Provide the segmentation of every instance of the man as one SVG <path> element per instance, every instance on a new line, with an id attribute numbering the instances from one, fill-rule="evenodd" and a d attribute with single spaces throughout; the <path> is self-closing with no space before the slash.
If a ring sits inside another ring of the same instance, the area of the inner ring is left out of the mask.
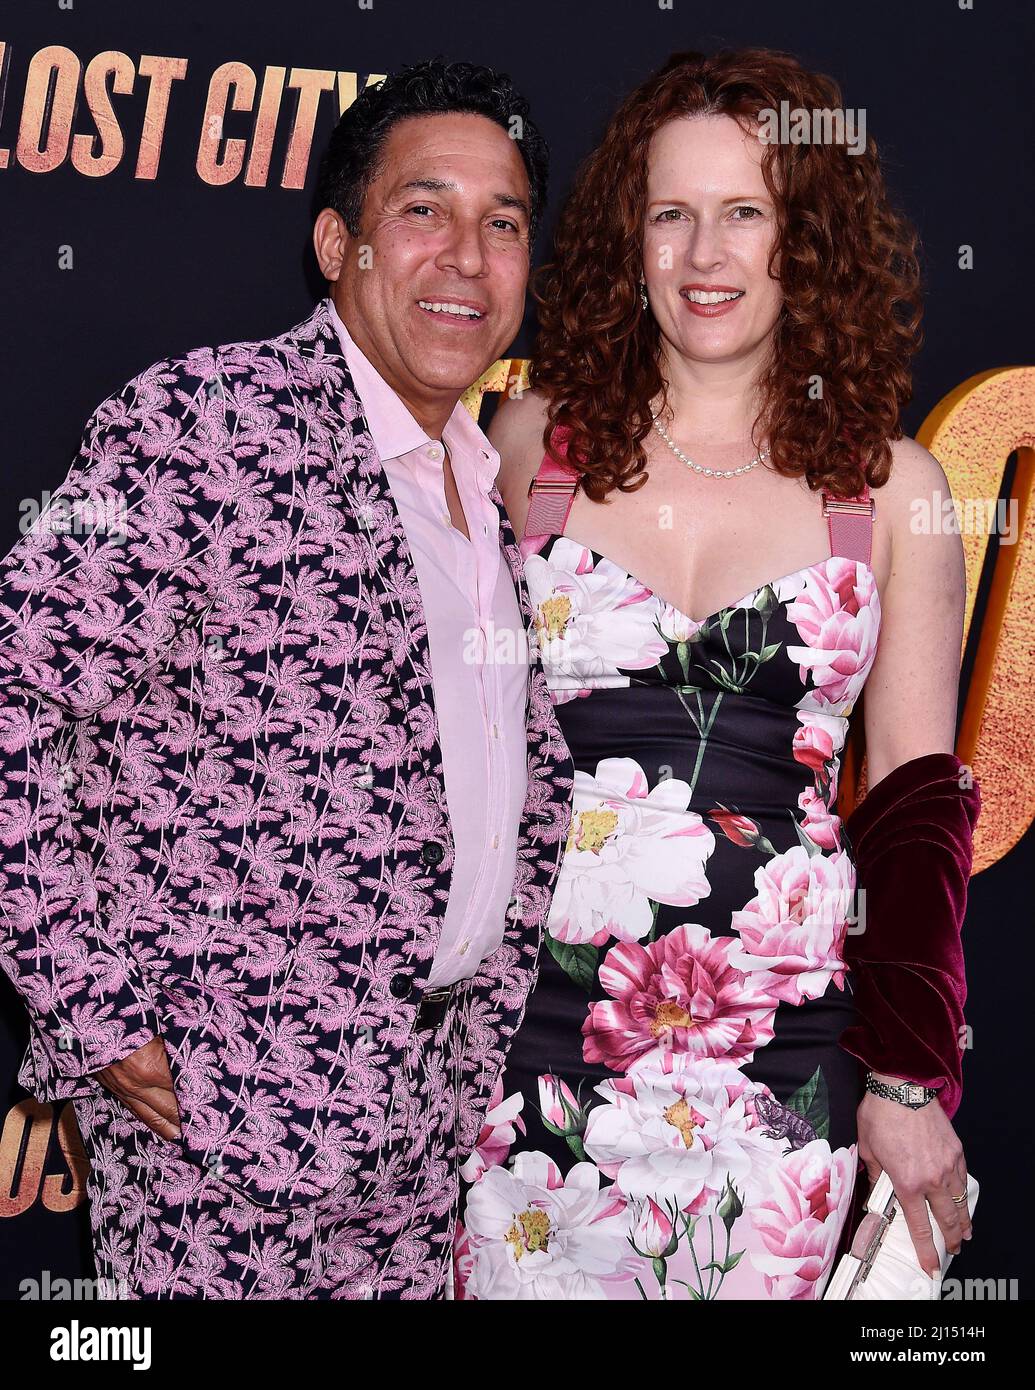
<path id="1" fill-rule="evenodd" d="M 516 91 L 486 68 L 419 64 L 364 92 L 340 121 L 323 164 L 313 244 L 331 292 L 302 323 L 273 339 L 201 349 L 151 366 L 98 408 L 56 501 L 2 565 L 0 665 L 8 692 L 2 718 L 5 969 L 24 998 L 34 1026 L 19 1079 L 40 1099 L 73 1098 L 91 1165 L 89 1194 L 99 1277 L 130 1298 L 439 1298 L 445 1289 L 460 1164 L 470 1152 L 533 979 L 549 899 L 570 819 L 571 764 L 538 661 L 497 656 L 532 620 L 514 536 L 493 481 L 500 459 L 458 399 L 516 336 L 545 180 L 545 150 Z"/>

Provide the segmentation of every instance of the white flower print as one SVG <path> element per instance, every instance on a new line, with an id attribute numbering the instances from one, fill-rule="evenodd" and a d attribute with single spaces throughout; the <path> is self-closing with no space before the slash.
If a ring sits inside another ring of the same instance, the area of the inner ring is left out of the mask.
<path id="1" fill-rule="evenodd" d="M 628 1219 L 625 1198 L 611 1187 L 600 1189 L 600 1174 L 592 1163 L 576 1163 L 563 1178 L 554 1161 L 539 1151 L 516 1154 L 510 1171 L 498 1166 L 488 1169 L 468 1194 L 465 1222 L 468 1268 L 465 1296 L 480 1299 L 543 1300 L 597 1300 L 606 1298 L 605 1280 L 624 1274 L 632 1259 L 627 1241 Z"/>
<path id="2" fill-rule="evenodd" d="M 678 778 L 663 779 L 650 791 L 643 768 L 632 758 L 601 759 L 593 777 L 576 769 L 571 824 L 561 872 L 550 910 L 547 929 L 554 938 L 571 944 L 602 943 L 612 936 L 620 940 L 638 940 L 649 932 L 652 921 L 650 900 L 681 906 L 694 905 L 711 892 L 704 867 L 715 846 L 715 837 L 697 813 L 688 811 L 690 786 Z"/>
<path id="3" fill-rule="evenodd" d="M 525 560 L 525 578 L 534 613 L 538 646 L 555 704 L 576 697 L 579 692 L 599 687 L 628 687 L 629 678 L 619 672 L 654 666 L 669 646 L 655 627 L 663 607 L 651 591 L 605 558 L 594 561 L 592 551 L 562 536 L 552 545 L 548 557 L 530 553 Z"/>
<path id="4" fill-rule="evenodd" d="M 688 642 L 703 625 L 697 622 L 667 602 L 662 607 L 658 617 L 659 630 L 669 643 Z"/>
<path id="5" fill-rule="evenodd" d="M 749 1080 L 733 1062 L 658 1050 L 640 1059 L 625 1076 L 604 1081 L 594 1089 L 608 1103 L 591 1109 L 584 1139 L 586 1152 L 629 1199 L 672 1200 L 683 1212 L 698 1212 L 720 1197 L 729 1178 L 742 1196 L 749 1201 L 759 1189 L 760 1175 L 780 1150 L 777 1141 L 767 1138 L 750 1102 L 757 1093 L 771 1099 L 769 1088 Z"/>

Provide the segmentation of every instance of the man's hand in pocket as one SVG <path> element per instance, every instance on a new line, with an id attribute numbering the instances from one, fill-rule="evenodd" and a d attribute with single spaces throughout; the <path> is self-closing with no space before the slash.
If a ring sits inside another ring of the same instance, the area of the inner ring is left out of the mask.
<path id="1" fill-rule="evenodd" d="M 164 1042 L 160 1035 L 119 1061 L 94 1073 L 95 1078 L 136 1116 L 159 1136 L 169 1141 L 180 1138 L 180 1117 Z"/>

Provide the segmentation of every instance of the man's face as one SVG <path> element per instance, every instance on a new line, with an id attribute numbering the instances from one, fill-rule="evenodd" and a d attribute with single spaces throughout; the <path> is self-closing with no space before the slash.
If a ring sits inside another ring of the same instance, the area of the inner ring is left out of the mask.
<path id="1" fill-rule="evenodd" d="M 406 400 L 427 403 L 463 393 L 513 341 L 522 320 L 529 267 L 529 187 L 524 165 L 513 140 L 495 122 L 476 114 L 457 113 L 408 118 L 393 126 L 385 143 L 382 169 L 366 192 L 359 238 L 350 238 L 340 217 L 330 209 L 322 210 L 314 228 L 314 244 L 325 277 L 334 283 L 332 298 L 351 335 L 386 381 Z M 477 317 L 456 311 L 456 307 L 477 310 Z"/>

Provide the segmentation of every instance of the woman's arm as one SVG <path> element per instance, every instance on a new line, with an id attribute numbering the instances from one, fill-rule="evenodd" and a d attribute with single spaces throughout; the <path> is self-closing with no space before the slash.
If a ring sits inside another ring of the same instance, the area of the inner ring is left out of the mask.
<path id="1" fill-rule="evenodd" d="M 893 472 L 887 486 L 874 492 L 879 517 L 891 532 L 891 569 L 882 597 L 882 621 L 877 653 L 865 687 L 864 708 L 868 785 L 871 790 L 898 766 L 930 753 L 954 753 L 966 584 L 963 545 L 947 507 L 952 492 L 939 462 L 913 439 L 904 439 L 893 444 Z M 872 1182 L 885 1168 L 891 1177 L 921 1263 L 933 1275 L 938 1266 L 927 1208 L 928 1202 L 953 1254 L 972 1231 L 968 1210 L 951 1199 L 966 1190 L 966 1166 L 961 1143 L 937 1099 L 916 1111 L 867 1092 L 859 1108 L 859 1151 Z M 878 1079 L 894 1085 L 906 1078 L 887 1072 L 875 1072 Z"/>
<path id="2" fill-rule="evenodd" d="M 893 443 L 893 475 L 885 487 L 873 491 L 879 522 L 889 526 L 891 538 L 891 569 L 882 597 L 882 621 L 877 653 L 867 680 L 863 704 L 868 783 L 871 788 L 899 764 L 928 753 L 954 751 L 966 583 L 963 546 L 959 533 L 946 529 L 945 505 L 952 493 L 939 461 L 912 438 Z"/>
<path id="3" fill-rule="evenodd" d="M 487 432 L 488 439 L 500 455 L 501 461 L 497 484 L 519 543 L 522 537 L 529 506 L 528 488 L 537 471 L 545 451 L 542 440 L 547 418 L 546 400 L 540 393 L 528 390 L 518 397 L 506 397 L 500 402 Z"/>

